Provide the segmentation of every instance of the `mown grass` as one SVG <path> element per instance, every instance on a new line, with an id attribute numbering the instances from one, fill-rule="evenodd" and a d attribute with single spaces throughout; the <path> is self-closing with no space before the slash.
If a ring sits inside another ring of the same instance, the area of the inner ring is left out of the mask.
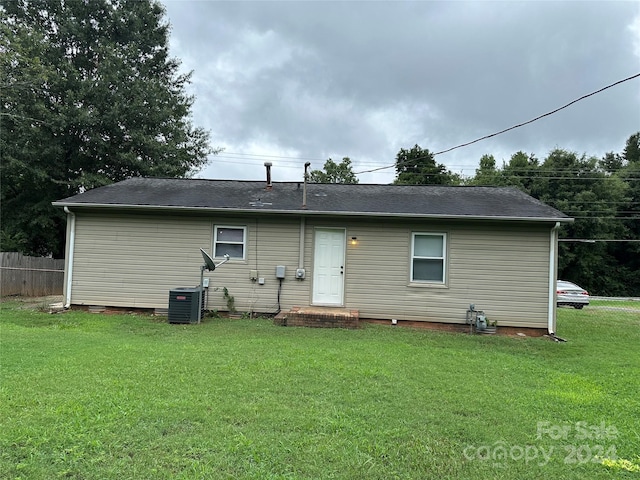
<path id="1" fill-rule="evenodd" d="M 74 312 L 52 315 L 22 308 L 16 303 L 1 304 L 0 478 L 48 479 L 203 478 L 368 478 L 470 478 L 638 478 L 640 466 L 640 315 L 612 311 L 559 309 L 559 335 L 569 342 L 558 344 L 547 339 L 494 336 L 474 336 L 371 325 L 357 331 L 276 327 L 268 320 L 208 320 L 200 325 L 170 325 L 155 317 Z M 582 438 L 584 427 L 609 427 L 609 438 Z M 595 454 L 610 458 L 605 465 Z M 550 452 L 548 463 L 541 455 Z"/>
<path id="2" fill-rule="evenodd" d="M 640 301 L 636 300 L 616 300 L 606 299 L 602 300 L 598 299 L 590 299 L 590 306 L 594 306 L 603 307 L 601 306 L 610 307 L 620 307 L 631 310 L 635 310 L 640 311 Z"/>

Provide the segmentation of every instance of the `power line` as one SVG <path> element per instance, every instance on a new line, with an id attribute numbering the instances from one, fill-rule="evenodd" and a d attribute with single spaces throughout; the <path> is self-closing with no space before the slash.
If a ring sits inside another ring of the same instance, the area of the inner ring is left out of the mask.
<path id="1" fill-rule="evenodd" d="M 592 180 L 596 181 L 605 180 L 613 180 L 617 179 L 625 182 L 632 181 L 640 181 L 640 177 L 633 177 L 621 179 L 618 177 L 612 177 L 608 176 L 600 177 L 593 177 L 565 176 L 512 176 L 508 177 L 499 177 L 505 179 L 509 179 L 516 180 L 520 179 L 527 180 L 571 180 L 575 181 Z M 473 178 L 473 176 L 470 176 L 466 178 Z"/>
<path id="2" fill-rule="evenodd" d="M 558 242 L 567 242 L 586 243 L 607 242 L 605 243 L 614 242 L 622 242 L 635 243 L 640 242 L 640 239 L 558 239 Z"/>
<path id="3" fill-rule="evenodd" d="M 636 182 L 640 181 L 640 177 L 631 177 L 623 178 L 612 176 L 592 176 L 588 177 L 582 176 L 552 176 L 530 175 L 514 175 L 507 177 L 500 176 L 499 179 L 525 180 L 561 180 L 584 181 L 611 181 L 617 179 L 626 182 Z M 219 164 L 244 165 L 260 167 L 260 164 L 252 161 L 253 159 L 229 157 L 217 155 L 214 161 Z M 300 169 L 300 164 L 284 164 L 278 163 L 278 168 L 289 169 Z M 475 175 L 465 175 L 459 174 L 463 179 L 473 179 Z M 568 173 L 567 171 L 562 171 L 554 172 L 549 170 L 544 173 L 557 173 L 561 174 Z M 584 202 L 576 201 L 572 203 L 600 203 L 598 202 Z M 495 186 L 515 186 L 513 185 L 492 185 Z M 230 160 L 219 160 L 226 158 Z M 627 202 L 619 202 L 622 203 L 629 203 Z"/>
<path id="4" fill-rule="evenodd" d="M 220 160 L 215 163 L 220 163 L 238 165 L 248 165 L 260 168 L 261 164 L 248 161 L 237 161 L 240 160 L 253 160 L 251 159 L 236 159 L 236 161 L 230 161 Z M 280 168 L 294 169 L 298 169 L 301 167 L 298 165 L 279 165 Z M 216 158 L 233 158 L 231 157 L 218 157 Z"/>
<path id="5" fill-rule="evenodd" d="M 582 100 L 597 94 L 603 91 L 630 80 L 640 77 L 640 73 L 636 74 L 608 85 L 595 91 L 582 96 L 562 106 L 551 111 L 538 116 L 532 119 L 502 130 L 476 139 L 432 154 L 434 156 L 446 153 L 456 149 L 461 148 L 504 133 L 529 124 L 548 116 L 552 115 Z M 359 172 L 355 172 L 356 175 L 364 173 L 369 173 L 395 167 L 396 163 L 388 166 L 380 167 L 373 169 Z M 412 159 L 413 161 L 418 159 Z"/>
<path id="6" fill-rule="evenodd" d="M 590 219 L 595 220 L 593 219 L 602 220 L 636 220 L 640 219 L 640 216 L 578 216 L 568 215 L 571 217 L 575 219 Z M 589 212 L 585 212 L 583 213 L 587 213 Z"/>
<path id="7" fill-rule="evenodd" d="M 603 91 L 635 78 L 640 77 L 640 73 L 639 73 L 613 83 L 595 91 L 578 98 L 552 111 L 548 112 L 528 121 L 518 124 L 498 132 L 477 139 L 439 152 L 433 153 L 436 155 L 446 153 L 455 149 L 470 145 L 479 141 L 490 138 L 534 122 L 547 116 L 552 115 L 582 100 L 597 94 Z"/>
<path id="8" fill-rule="evenodd" d="M 578 214 L 591 214 L 626 215 L 636 215 L 640 214 L 640 210 L 626 210 L 620 211 L 616 210 L 616 207 L 609 209 L 603 209 L 591 210 L 587 208 L 581 211 L 579 208 L 563 208 L 562 206 L 554 205 L 551 203 L 544 202 L 545 204 L 563 212 L 564 213 L 568 214 L 571 212 Z"/>
<path id="9" fill-rule="evenodd" d="M 284 163 L 290 163 L 299 166 L 302 160 L 325 162 L 331 158 L 299 157 L 281 155 L 259 154 L 236 152 L 228 152 L 224 150 L 222 152 L 210 157 L 212 161 L 217 161 L 217 163 L 241 163 L 239 162 L 224 161 L 218 160 L 222 158 L 237 160 L 243 160 L 259 162 L 264 158 L 274 159 L 279 160 L 277 165 L 287 168 L 292 168 L 282 165 Z M 505 172 L 504 167 L 508 168 L 508 173 L 513 173 L 515 177 L 520 172 L 538 172 L 541 165 L 533 165 L 529 167 L 511 167 L 505 164 L 502 169 L 499 167 L 494 168 L 495 173 Z M 578 174 L 586 171 L 583 169 L 570 169 L 552 170 L 545 168 L 543 173 L 549 173 Z M 469 165 L 451 164 L 447 166 L 454 171 L 462 173 L 464 169 L 469 168 Z M 362 160 L 357 162 L 361 166 L 371 165 L 374 166 L 377 162 L 373 160 Z M 600 170 L 587 172 L 590 174 L 599 174 L 609 176 L 611 172 L 607 172 Z M 249 165 L 253 163 L 243 163 Z"/>
<path id="10" fill-rule="evenodd" d="M 277 165 L 281 168 L 300 168 L 300 164 L 296 160 L 304 160 L 306 157 L 282 157 L 274 155 L 246 154 L 237 153 L 238 156 L 231 156 L 219 154 L 212 158 L 212 162 L 219 163 L 260 166 L 258 162 L 263 158 L 273 158 L 277 159 L 282 158 Z M 559 179 L 582 180 L 595 180 L 621 178 L 616 176 L 606 175 L 602 172 L 593 171 L 587 173 L 592 176 L 552 176 L 543 174 L 556 174 L 558 175 L 584 172 L 584 170 L 533 170 L 534 175 L 510 175 L 510 177 L 517 179 Z M 640 176 L 636 177 L 628 177 L 621 179 L 625 181 L 633 181 L 640 180 Z M 532 169 L 510 169 L 508 173 L 523 171 L 532 171 Z M 248 158 L 240 155 L 252 155 L 257 158 Z M 504 170 L 496 170 L 496 174 L 500 173 L 505 174 Z M 463 175 L 468 178 L 473 178 L 475 175 Z M 534 174 L 541 171 L 542 174 Z"/>
<path id="11" fill-rule="evenodd" d="M 571 205 L 575 204 L 580 205 L 602 204 L 604 203 L 608 205 L 614 204 L 625 205 L 635 205 L 640 204 L 640 202 L 634 201 L 609 201 L 605 200 L 595 201 L 574 201 L 558 199 L 551 199 L 544 202 L 551 205 L 561 203 Z"/>
<path id="12" fill-rule="evenodd" d="M 283 159 L 298 160 L 322 161 L 326 161 L 326 159 L 315 158 L 309 157 L 299 157 L 276 155 L 260 154 L 242 153 L 230 152 L 224 151 L 224 154 L 229 155 L 246 157 L 273 158 Z"/>

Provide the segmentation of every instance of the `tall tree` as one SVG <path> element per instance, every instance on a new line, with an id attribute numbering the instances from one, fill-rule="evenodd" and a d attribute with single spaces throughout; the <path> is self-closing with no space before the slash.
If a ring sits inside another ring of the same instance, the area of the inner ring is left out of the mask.
<path id="1" fill-rule="evenodd" d="M 640 164 L 640 131 L 633 134 L 627 139 L 625 147 L 623 153 L 624 158 L 627 163 L 627 165 L 636 164 L 636 165 Z"/>
<path id="2" fill-rule="evenodd" d="M 622 155 L 613 153 L 614 152 L 607 152 L 604 156 L 599 162 L 599 168 L 608 174 L 612 174 L 618 172 L 624 165 L 624 159 Z"/>
<path id="3" fill-rule="evenodd" d="M 474 186 L 499 186 L 506 185 L 506 180 L 501 170 L 496 167 L 496 161 L 493 155 L 484 154 L 480 159 L 479 168 L 475 170 L 475 175 L 473 178 L 469 179 L 467 183 Z"/>
<path id="4" fill-rule="evenodd" d="M 417 144 L 409 150 L 401 149 L 396 156 L 396 176 L 395 184 L 416 185 L 457 185 L 461 183 L 460 177 L 447 169 L 445 165 L 437 163 L 433 154 L 427 149 L 423 149 Z"/>
<path id="5" fill-rule="evenodd" d="M 155 0 L 3 0 L 0 9 L 0 106 L 0 146 L 2 154 L 2 249 L 18 249 L 27 254 L 62 256 L 64 251 L 64 215 L 50 205 L 52 201 L 98 186 L 135 176 L 185 176 L 204 165 L 210 152 L 209 134 L 191 123 L 192 97 L 184 92 L 191 75 L 178 74 L 179 62 L 168 55 L 169 24 L 164 20 L 164 8 Z"/>
<path id="6" fill-rule="evenodd" d="M 628 137 L 623 153 L 619 155 L 624 166 L 615 173 L 628 187 L 626 201 L 620 204 L 618 211 L 618 221 L 622 223 L 624 231 L 620 237 L 621 241 L 609 246 L 609 250 L 617 261 L 616 278 L 623 287 L 615 294 L 620 295 L 640 295 L 640 131 Z"/>
<path id="7" fill-rule="evenodd" d="M 601 294 L 612 294 L 622 287 L 610 273 L 615 266 L 617 261 L 608 253 L 607 243 L 603 241 L 593 242 L 583 242 L 574 240 L 611 240 L 619 238 L 623 232 L 623 227 L 616 217 L 619 205 L 626 200 L 627 185 L 617 177 L 608 175 L 598 168 L 599 159 L 556 148 L 548 154 L 530 188 L 533 196 L 575 218 L 575 222 L 561 227 L 560 237 L 573 240 L 568 242 L 561 242 L 559 249 L 559 276 L 564 279 L 573 281 Z"/>
<path id="8" fill-rule="evenodd" d="M 325 170 L 314 170 L 310 172 L 310 181 L 317 183 L 328 183 L 351 184 L 357 184 L 359 181 L 352 169 L 351 161 L 349 157 L 344 157 L 342 161 L 337 165 L 330 157 L 325 163 L 323 169 Z"/>
<path id="9" fill-rule="evenodd" d="M 535 155 L 526 153 L 521 150 L 512 155 L 509 162 L 503 167 L 502 174 L 506 185 L 515 186 L 528 193 L 531 193 L 533 182 L 538 173 L 539 167 L 539 162 Z"/>

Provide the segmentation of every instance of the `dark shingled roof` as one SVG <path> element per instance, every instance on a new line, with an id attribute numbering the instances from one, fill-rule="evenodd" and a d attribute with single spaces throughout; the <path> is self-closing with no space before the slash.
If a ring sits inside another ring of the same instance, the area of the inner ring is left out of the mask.
<path id="1" fill-rule="evenodd" d="M 517 219 L 539 221 L 571 221 L 570 217 L 512 187 L 457 187 L 414 185 L 336 184 L 307 184 L 307 207 L 303 209 L 303 184 L 299 182 L 274 182 L 272 188 L 268 189 L 264 181 L 246 181 L 150 178 L 133 178 L 118 183 L 98 188 L 55 202 L 55 206 L 118 208 L 146 208 L 180 210 L 196 210 L 344 215 L 457 218 Z"/>

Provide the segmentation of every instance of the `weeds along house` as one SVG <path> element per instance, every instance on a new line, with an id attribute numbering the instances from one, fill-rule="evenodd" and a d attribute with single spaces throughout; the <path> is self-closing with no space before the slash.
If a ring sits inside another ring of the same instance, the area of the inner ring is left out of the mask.
<path id="1" fill-rule="evenodd" d="M 218 259 L 229 253 L 231 260 L 222 267 L 204 274 L 209 280 L 206 309 L 227 310 L 223 287 L 234 297 L 236 310 L 270 314 L 297 306 L 330 306 L 359 311 L 360 319 L 402 320 L 464 324 L 468 305 L 474 304 L 502 326 L 541 328 L 555 331 L 555 286 L 557 266 L 557 226 L 573 219 L 514 188 L 377 185 L 308 184 L 304 183 L 150 178 L 133 178 L 55 202 L 68 215 L 65 278 L 65 304 L 133 308 L 166 309 L 171 288 L 199 285 L 202 248 Z M 276 266 L 284 266 L 284 279 L 276 278 Z"/>

